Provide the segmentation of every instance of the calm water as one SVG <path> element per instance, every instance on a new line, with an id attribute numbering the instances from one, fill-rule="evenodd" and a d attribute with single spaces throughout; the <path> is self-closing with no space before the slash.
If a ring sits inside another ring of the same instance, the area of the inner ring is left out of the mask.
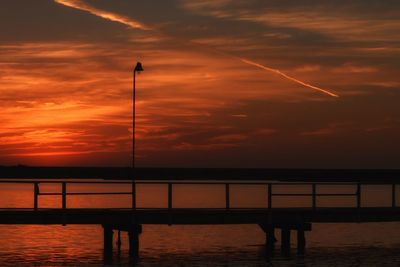
<path id="1" fill-rule="evenodd" d="M 263 249 L 265 238 L 264 233 L 255 225 L 214 226 L 181 226 L 145 225 L 140 240 L 140 252 L 141 260 L 138 266 L 400 266 L 400 223 L 365 223 L 363 224 L 313 224 L 313 231 L 307 233 L 307 254 L 303 257 L 297 257 L 294 250 L 291 258 L 284 258 L 279 255 L 279 244 L 274 258 L 270 260 L 266 259 Z M 1 225 L 0 266 L 95 266 L 102 265 L 102 227 L 97 225 L 39 226 L 35 225 L 21 226 L 7 226 Z M 223 187 L 217 186 L 205 186 L 201 188 L 190 186 L 181 186 L 174 189 L 174 205 L 179 206 L 222 207 L 225 201 Z M 1 184 L 0 189 L 0 207 L 33 207 L 32 185 Z M 129 196 L 90 197 L 70 196 L 68 200 L 68 207 L 129 207 L 130 200 Z M 237 187 L 231 189 L 233 206 L 241 207 L 248 206 L 265 206 L 265 188 L 257 186 Z M 166 203 L 166 188 L 162 186 L 146 185 L 138 188 L 138 197 L 140 206 L 155 206 L 164 207 Z M 365 187 L 362 199 L 365 205 L 372 206 L 389 205 L 391 200 L 388 186 Z M 67 187 L 69 192 L 81 192 L 130 191 L 125 185 L 110 186 L 75 185 Z M 127 236 L 122 234 L 122 248 L 120 253 L 114 248 L 115 266 L 129 265 Z M 276 206 L 285 206 L 290 205 L 307 206 L 311 201 L 306 198 L 294 200 L 290 199 L 274 199 Z M 354 205 L 354 199 L 318 199 L 319 206 L 340 205 Z M 39 200 L 40 207 L 60 207 L 60 197 L 43 197 Z M 42 185 L 41 192 L 59 192 L 61 187 L 54 185 Z M 276 188 L 280 190 L 296 192 L 310 189 Z M 353 187 L 342 187 L 340 192 L 353 191 Z M 320 187 L 319 192 L 332 190 Z M 295 248 L 295 239 L 293 234 L 292 241 Z M 279 240 L 279 230 L 277 236 Z"/>

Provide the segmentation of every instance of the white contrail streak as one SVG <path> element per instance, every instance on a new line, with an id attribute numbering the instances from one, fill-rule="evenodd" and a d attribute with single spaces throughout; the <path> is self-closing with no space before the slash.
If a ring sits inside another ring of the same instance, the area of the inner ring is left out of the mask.
<path id="1" fill-rule="evenodd" d="M 105 19 L 123 24 L 128 26 L 134 29 L 149 30 L 156 31 L 156 29 L 148 26 L 138 21 L 134 20 L 129 17 L 102 10 L 94 7 L 85 3 L 81 0 L 54 0 L 56 3 L 73 8 L 85 11 Z M 316 86 L 312 85 L 290 76 L 277 69 L 265 66 L 256 62 L 245 59 L 214 49 L 215 52 L 220 53 L 224 55 L 238 60 L 248 65 L 251 65 L 270 72 L 274 73 L 303 86 L 326 94 L 332 97 L 338 97 L 340 96 L 328 90 L 320 88 Z M 190 43 L 195 44 L 199 46 L 200 44 L 189 41 Z"/>
<path id="2" fill-rule="evenodd" d="M 73 8 L 85 11 L 105 19 L 116 22 L 121 23 L 135 29 L 148 30 L 153 30 L 152 28 L 138 21 L 134 20 L 129 17 L 123 16 L 110 12 L 99 9 L 85 3 L 80 0 L 54 0 L 56 3 Z"/>
<path id="3" fill-rule="evenodd" d="M 246 59 L 241 58 L 237 58 L 241 61 L 247 64 L 252 65 L 270 72 L 272 72 L 281 76 L 287 79 L 304 86 L 321 92 L 331 96 L 334 97 L 338 97 L 340 96 L 328 90 L 324 89 L 323 89 L 313 85 L 307 83 L 290 76 L 277 69 L 271 68 L 263 65 Z"/>

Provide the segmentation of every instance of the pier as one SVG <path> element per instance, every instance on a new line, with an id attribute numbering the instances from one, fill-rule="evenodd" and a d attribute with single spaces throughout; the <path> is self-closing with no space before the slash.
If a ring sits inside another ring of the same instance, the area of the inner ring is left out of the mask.
<path id="1" fill-rule="evenodd" d="M 398 204 L 398 194 L 400 194 L 400 183 L 395 181 L 389 182 L 376 180 L 372 182 L 291 182 L 269 181 L 202 181 L 196 180 L 176 181 L 134 180 L 136 181 L 80 180 L 1 179 L 0 184 L 0 191 L 3 184 L 29 184 L 32 191 L 33 206 L 16 208 L 0 207 L 0 224 L 37 224 L 46 225 L 59 224 L 63 225 L 76 224 L 93 224 L 102 225 L 104 232 L 104 259 L 106 263 L 112 261 L 113 243 L 113 234 L 116 229 L 118 234 L 122 231 L 129 233 L 129 254 L 135 262 L 139 259 L 140 251 L 140 235 L 142 231 L 142 225 L 151 224 L 164 224 L 169 225 L 190 224 L 194 225 L 207 224 L 252 224 L 257 225 L 265 232 L 265 246 L 267 253 L 272 254 L 275 249 L 276 241 L 280 242 L 280 250 L 283 255 L 290 255 L 292 232 L 297 240 L 297 254 L 304 254 L 306 250 L 305 231 L 312 231 L 312 223 L 348 223 L 400 221 L 400 208 Z M 175 203 L 175 189 L 182 186 L 199 187 L 205 186 L 218 188 L 220 196 L 224 203 L 217 207 L 181 207 Z M 89 196 L 91 195 L 127 195 L 130 199 L 129 207 L 119 208 L 96 207 L 92 208 L 69 208 L 69 199 L 75 196 Z M 166 191 L 163 207 L 142 207 L 138 204 L 140 200 L 137 193 L 137 187 L 152 185 L 162 187 Z M 265 193 L 264 203 L 254 206 L 243 206 L 235 204 L 234 198 L 238 188 L 249 186 Z M 386 188 L 388 204 L 379 206 L 373 204 L 374 199 L 368 199 L 364 190 L 372 186 L 378 186 Z M 111 185 L 123 186 L 124 190 L 119 192 L 114 190 L 107 192 L 69 190 L 70 186 Z M 59 208 L 45 208 L 40 205 L 42 196 L 52 196 L 60 198 Z M 347 205 L 327 206 L 319 203 L 326 198 L 338 200 L 345 199 L 351 204 Z M 282 201 L 278 200 L 282 198 L 299 199 L 305 203 L 301 206 L 281 205 Z M 43 191 L 41 187 L 47 184 L 57 185 L 60 191 L 54 192 Z M 122 246 L 119 240 L 116 246 Z M 342 187 L 346 188 L 343 193 Z"/>

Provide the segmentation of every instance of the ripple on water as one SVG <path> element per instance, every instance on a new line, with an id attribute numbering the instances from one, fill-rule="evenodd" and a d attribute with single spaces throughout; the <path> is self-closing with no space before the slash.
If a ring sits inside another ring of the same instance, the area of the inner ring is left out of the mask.
<path id="1" fill-rule="evenodd" d="M 265 239 L 263 232 L 256 226 L 247 225 L 231 226 L 175 226 L 171 227 L 158 225 L 144 227 L 140 242 L 141 261 L 137 266 L 283 266 L 400 266 L 400 223 L 381 225 L 377 224 L 347 225 L 326 224 L 322 225 L 314 224 L 312 233 L 307 233 L 307 257 L 297 257 L 294 250 L 292 258 L 284 258 L 279 255 L 278 248 L 275 257 L 268 260 L 265 256 L 263 246 Z M 0 226 L 2 237 L 0 244 L 0 266 L 97 266 L 102 265 L 102 227 L 93 225 L 83 226 L 28 226 Z M 119 256 L 114 249 L 114 266 L 125 266 L 129 264 L 127 241 L 127 234 L 122 234 L 122 250 Z"/>

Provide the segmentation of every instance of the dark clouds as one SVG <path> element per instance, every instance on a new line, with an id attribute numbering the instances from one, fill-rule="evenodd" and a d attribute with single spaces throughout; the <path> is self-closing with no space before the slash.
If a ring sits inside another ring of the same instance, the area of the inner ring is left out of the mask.
<path id="1" fill-rule="evenodd" d="M 126 27 L 120 25 L 115 23 L 109 23 L 100 18 L 93 16 L 82 11 L 72 9 L 58 4 L 50 0 L 5 0 L 1 2 L 0 15 L 1 19 L 0 30 L 0 41 L 12 43 L 22 41 L 69 41 L 85 40 L 96 41 L 107 41 L 115 39 L 120 39 L 127 34 Z"/>

